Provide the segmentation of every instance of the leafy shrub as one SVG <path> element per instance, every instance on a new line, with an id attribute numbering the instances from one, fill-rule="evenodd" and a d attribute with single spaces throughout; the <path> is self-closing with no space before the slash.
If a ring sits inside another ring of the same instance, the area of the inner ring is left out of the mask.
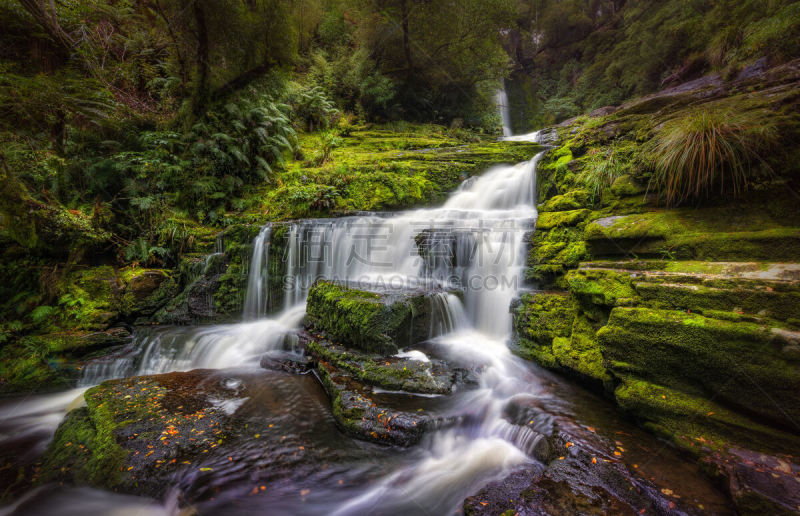
<path id="1" fill-rule="evenodd" d="M 342 140 L 333 131 L 326 131 L 319 136 L 319 151 L 315 157 L 314 162 L 314 166 L 319 166 L 323 165 L 331 160 L 333 150 L 342 144 Z"/>
<path id="2" fill-rule="evenodd" d="M 139 237 L 128 245 L 125 249 L 124 254 L 125 260 L 150 265 L 163 263 L 164 259 L 169 255 L 169 250 L 163 247 L 151 245 L 149 241 L 143 237 Z"/>
<path id="3" fill-rule="evenodd" d="M 317 85 L 307 88 L 300 88 L 295 91 L 290 100 L 296 119 L 310 132 L 316 129 L 326 129 L 330 127 L 334 119 L 338 116 L 339 112 L 336 108 L 333 102 L 328 99 L 322 87 Z"/>
<path id="4" fill-rule="evenodd" d="M 779 133 L 766 111 L 735 112 L 705 109 L 666 122 L 656 135 L 651 144 L 655 160 L 655 175 L 653 180 L 657 189 L 665 198 L 668 205 L 675 205 L 709 196 L 715 188 L 722 194 L 731 193 L 735 198 L 747 189 L 753 174 L 753 166 L 764 161 L 763 153 L 778 143 Z"/>
<path id="5" fill-rule="evenodd" d="M 37 307 L 31 311 L 30 316 L 32 320 L 35 324 L 39 324 L 45 321 L 49 317 L 52 315 L 55 309 L 51 306 L 42 305 Z"/>

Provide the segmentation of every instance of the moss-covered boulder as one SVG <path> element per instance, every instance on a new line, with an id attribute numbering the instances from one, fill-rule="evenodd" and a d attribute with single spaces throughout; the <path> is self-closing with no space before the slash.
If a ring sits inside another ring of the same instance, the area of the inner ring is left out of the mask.
<path id="1" fill-rule="evenodd" d="M 219 401 L 247 397 L 246 388 L 229 389 L 218 379 L 214 381 L 214 371 L 196 371 L 108 381 L 87 391 L 84 396 L 85 406 L 71 411 L 58 429 L 43 458 L 39 482 L 59 481 L 157 497 L 163 495 L 170 487 L 171 482 L 180 472 L 195 469 L 207 454 L 230 440 L 241 439 L 244 428 L 237 428 Z"/>
<path id="2" fill-rule="evenodd" d="M 307 343 L 307 350 L 317 363 L 324 362 L 351 376 L 365 385 L 393 391 L 401 391 L 424 394 L 448 394 L 452 392 L 457 382 L 466 375 L 464 370 L 451 368 L 445 362 L 438 360 L 416 360 L 402 357 L 365 353 L 338 345 L 323 339 L 313 339 Z"/>
<path id="3" fill-rule="evenodd" d="M 130 333 L 124 328 L 117 327 L 102 331 L 78 331 L 26 336 L 0 349 L 0 394 L 55 391 L 74 386 L 79 377 L 82 364 L 96 354 L 111 347 L 127 343 L 131 337 Z"/>
<path id="4" fill-rule="evenodd" d="M 558 366 L 553 350 L 553 339 L 570 337 L 572 326 L 577 313 L 574 299 L 568 293 L 560 292 L 536 292 L 524 294 L 513 310 L 513 317 L 516 340 L 515 341 L 517 353 L 542 365 L 553 368 Z"/>
<path id="5" fill-rule="evenodd" d="M 324 332 L 334 340 L 363 351 L 395 354 L 399 348 L 417 343 L 428 338 L 430 334 L 431 303 L 429 291 L 397 289 L 377 289 L 367 284 L 358 284 L 353 287 L 328 281 L 319 281 L 310 289 L 307 304 L 308 323 L 316 329 Z"/>
<path id="6" fill-rule="evenodd" d="M 611 256 L 626 256 L 711 260 L 795 260 L 800 254 L 800 230 L 792 216 L 787 218 L 775 213 L 747 209 L 747 205 L 739 206 L 734 205 L 698 209 L 680 209 L 655 211 L 639 214 L 609 217 L 596 220 L 586 228 L 586 238 L 591 254 L 596 257 Z"/>
<path id="7" fill-rule="evenodd" d="M 148 269 L 133 267 L 120 271 L 120 277 L 124 285 L 122 304 L 125 314 L 133 318 L 150 316 L 170 301 L 178 292 L 178 285 L 170 271 L 162 269 Z"/>

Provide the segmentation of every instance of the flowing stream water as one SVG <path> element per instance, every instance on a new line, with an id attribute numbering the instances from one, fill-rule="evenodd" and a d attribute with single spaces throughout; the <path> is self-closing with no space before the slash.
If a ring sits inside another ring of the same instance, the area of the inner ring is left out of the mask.
<path id="1" fill-rule="evenodd" d="M 283 307 L 277 314 L 267 315 L 267 269 L 271 226 L 265 226 L 254 241 L 241 324 L 140 330 L 131 349 L 90 363 L 84 370 L 79 389 L 57 394 L 0 402 L 0 446 L 22 446 L 31 457 L 41 453 L 60 420 L 86 388 L 110 378 L 207 368 L 257 384 L 252 397 L 231 410 L 250 411 L 262 420 L 285 426 L 288 437 L 325 450 L 323 463 L 294 464 L 292 473 L 263 497 L 245 497 L 241 470 L 217 481 L 216 495 L 194 505 L 200 513 L 339 514 L 444 514 L 456 512 L 465 497 L 522 465 L 536 463 L 530 452 L 540 436 L 530 429 L 509 424 L 502 414 L 510 399 L 528 398 L 548 406 L 556 417 L 587 420 L 589 425 L 625 428 L 628 436 L 637 431 L 615 418 L 605 404 L 511 354 L 508 345 L 512 330 L 510 305 L 522 288 L 527 236 L 536 222 L 536 169 L 541 153 L 520 164 L 494 167 L 479 177 L 469 179 L 440 207 L 389 214 L 372 214 L 334 219 L 300 221 L 291 225 L 288 238 L 287 275 Z M 294 350 L 309 287 L 318 278 L 382 285 L 386 288 L 430 288 L 463 290 L 463 298 L 444 293 L 430 297 L 437 315 L 431 322 L 431 339 L 422 349 L 404 350 L 402 355 L 425 361 L 431 355 L 478 367 L 478 387 L 442 400 L 408 396 L 408 403 L 440 403 L 449 414 L 470 414 L 469 423 L 431 432 L 419 445 L 403 451 L 352 440 L 336 429 L 323 391 L 311 376 L 292 376 L 258 369 L 259 358 L 269 350 Z M 174 513 L 178 509 L 173 497 L 162 503 L 82 488 L 33 491 L 5 510 L 9 514 L 22 504 L 41 513 L 103 512 L 102 507 L 156 514 Z M 686 473 L 685 463 L 670 455 L 659 459 L 659 472 L 672 483 L 702 484 Z M 431 253 L 420 257 L 417 236 L 425 232 Z M 647 446 L 658 447 L 655 439 L 637 434 Z M 512 138 L 539 141 L 539 132 Z M 713 498 L 710 487 L 702 485 L 700 497 Z M 301 501 L 297 486 L 309 486 Z"/>

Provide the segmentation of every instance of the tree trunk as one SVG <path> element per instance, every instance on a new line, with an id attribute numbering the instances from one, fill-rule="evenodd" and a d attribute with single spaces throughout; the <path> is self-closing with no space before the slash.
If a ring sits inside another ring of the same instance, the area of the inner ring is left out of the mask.
<path id="1" fill-rule="evenodd" d="M 52 39 L 70 52 L 76 44 L 71 36 L 64 31 L 59 22 L 53 1 L 41 0 L 19 0 L 24 9 L 39 23 Z"/>
<path id="2" fill-rule="evenodd" d="M 197 79 L 195 91 L 195 97 L 193 100 L 193 110 L 195 115 L 200 115 L 205 107 L 209 91 L 209 45 L 205 14 L 200 0 L 194 3 L 194 14 L 198 37 L 197 60 Z"/>
<path id="3" fill-rule="evenodd" d="M 405 58 L 407 71 L 410 75 L 412 68 L 412 59 L 411 55 L 409 31 L 408 20 L 407 0 L 401 0 L 401 22 L 403 34 L 403 47 Z"/>

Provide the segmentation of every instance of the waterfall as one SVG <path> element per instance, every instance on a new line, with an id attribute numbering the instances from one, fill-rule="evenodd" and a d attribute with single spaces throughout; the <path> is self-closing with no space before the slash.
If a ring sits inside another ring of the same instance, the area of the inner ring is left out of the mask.
<path id="1" fill-rule="evenodd" d="M 442 206 L 388 214 L 367 214 L 331 219 L 304 220 L 289 224 L 285 252 L 283 311 L 267 316 L 271 225 L 264 226 L 254 239 L 243 312 L 245 323 L 188 328 L 154 328 L 139 330 L 135 345 L 116 356 L 96 360 L 85 367 L 81 385 L 88 386 L 109 378 L 205 368 L 230 368 L 257 365 L 265 351 L 294 349 L 296 332 L 304 316 L 307 292 L 318 278 L 401 289 L 412 288 L 428 291 L 432 309 L 428 343 L 440 357 L 469 365 L 477 371 L 478 387 L 461 393 L 450 409 L 456 414 L 470 414 L 472 423 L 434 431 L 419 449 L 420 459 L 375 482 L 362 494 L 340 507 L 336 513 L 358 514 L 370 511 L 379 501 L 387 513 L 402 512 L 413 503 L 436 512 L 451 512 L 468 493 L 492 477 L 528 461 L 541 441 L 534 430 L 517 427 L 503 420 L 503 406 L 520 393 L 534 397 L 547 390 L 526 364 L 512 356 L 507 344 L 512 330 L 510 304 L 519 295 L 525 262 L 526 236 L 536 224 L 536 169 L 542 153 L 523 163 L 493 167 L 480 176 L 465 181 Z M 409 348 L 399 355 L 427 361 L 425 353 Z M 534 133 L 513 138 L 538 141 L 542 135 Z"/>
<path id="2" fill-rule="evenodd" d="M 268 262 L 271 231 L 271 225 L 266 225 L 260 231 L 253 244 L 253 252 L 250 264 L 243 313 L 245 319 L 248 320 L 256 319 L 266 315 L 266 311 L 268 286 Z"/>
<path id="3" fill-rule="evenodd" d="M 512 135 L 510 109 L 508 97 L 504 85 L 503 88 L 496 93 L 495 100 L 500 112 L 503 129 L 503 136 L 508 137 Z"/>

